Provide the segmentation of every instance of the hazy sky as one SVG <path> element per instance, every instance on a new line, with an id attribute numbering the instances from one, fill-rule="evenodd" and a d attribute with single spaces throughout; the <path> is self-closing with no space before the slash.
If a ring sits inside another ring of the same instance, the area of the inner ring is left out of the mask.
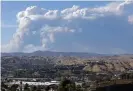
<path id="1" fill-rule="evenodd" d="M 26 2 L 2 2 L 2 33 L 1 37 L 2 47 L 2 52 L 30 52 L 38 50 L 64 51 L 79 52 L 87 52 L 115 54 L 129 53 L 133 53 L 133 2 L 94 2 L 90 1 L 86 2 L 50 2 L 46 1 Z"/>

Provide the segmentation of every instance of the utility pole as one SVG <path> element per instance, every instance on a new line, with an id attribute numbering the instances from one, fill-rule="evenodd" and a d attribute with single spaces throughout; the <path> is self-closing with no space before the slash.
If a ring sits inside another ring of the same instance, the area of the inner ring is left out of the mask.
<path id="1" fill-rule="evenodd" d="M 22 81 L 20 81 L 20 91 L 22 91 Z"/>

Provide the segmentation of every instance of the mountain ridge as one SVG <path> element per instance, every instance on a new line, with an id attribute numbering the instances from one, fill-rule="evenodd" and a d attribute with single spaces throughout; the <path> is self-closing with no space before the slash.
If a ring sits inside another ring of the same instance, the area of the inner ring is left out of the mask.
<path id="1" fill-rule="evenodd" d="M 99 56 L 103 56 L 112 55 L 110 54 L 101 54 L 95 53 L 81 52 L 62 52 L 48 51 L 36 51 L 28 53 L 22 52 L 16 52 L 6 53 L 2 52 L 1 55 L 2 56 L 71 56 L 84 57 L 88 57 Z"/>

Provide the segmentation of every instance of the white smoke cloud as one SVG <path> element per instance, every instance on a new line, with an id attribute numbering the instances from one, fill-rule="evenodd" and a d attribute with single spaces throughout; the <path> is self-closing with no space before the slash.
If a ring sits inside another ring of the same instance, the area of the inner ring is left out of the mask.
<path id="1" fill-rule="evenodd" d="M 128 20 L 132 25 L 133 23 L 133 15 L 129 16 L 128 15 Z"/>
<path id="2" fill-rule="evenodd" d="M 72 29 L 70 29 L 67 27 L 51 27 L 47 25 L 44 26 L 46 27 L 42 27 L 40 31 L 40 36 L 42 39 L 42 43 L 43 47 L 46 47 L 46 44 L 50 43 L 54 43 L 55 41 L 55 37 L 54 37 L 57 33 L 66 32 L 70 32 L 71 33 L 76 31 Z"/>
<path id="3" fill-rule="evenodd" d="M 56 47 L 59 51 L 60 45 L 59 47 L 56 45 L 60 44 L 60 40 L 65 41 L 65 39 L 68 39 L 70 44 L 71 43 L 74 42 L 71 40 L 73 40 L 82 44 L 82 41 L 79 41 L 76 36 L 74 35 L 77 35 L 83 32 L 87 34 L 88 29 L 95 29 L 98 21 L 100 24 L 104 21 L 108 24 L 108 20 L 110 23 L 110 17 L 120 17 L 125 19 L 125 17 L 127 18 L 127 22 L 132 23 L 133 23 L 133 19 L 131 15 L 132 14 L 133 14 L 131 7 L 133 7 L 133 1 L 127 2 L 128 1 L 121 3 L 120 2 L 116 2 L 108 4 L 105 6 L 93 8 L 80 8 L 80 6 L 77 6 L 75 5 L 70 8 L 67 8 L 63 10 L 49 10 L 35 6 L 27 7 L 24 11 L 20 11 L 17 15 L 18 28 L 14 34 L 13 37 L 8 44 L 4 45 L 2 45 L 2 50 L 3 52 L 22 51 L 27 51 L 25 52 L 31 51 L 52 49 L 56 50 Z M 97 27 L 99 26 L 99 28 L 104 25 L 99 25 Z M 69 41 L 69 37 L 73 37 L 72 38 Z M 63 47 L 65 44 L 63 45 L 62 43 Z M 87 46 L 89 46 L 88 43 Z M 73 38 L 74 37 L 75 36 L 75 38 Z"/>
<path id="4" fill-rule="evenodd" d="M 23 51 L 26 52 L 31 52 L 41 50 L 47 50 L 42 47 L 44 46 L 34 46 L 33 44 L 29 44 L 25 46 L 24 47 Z"/>

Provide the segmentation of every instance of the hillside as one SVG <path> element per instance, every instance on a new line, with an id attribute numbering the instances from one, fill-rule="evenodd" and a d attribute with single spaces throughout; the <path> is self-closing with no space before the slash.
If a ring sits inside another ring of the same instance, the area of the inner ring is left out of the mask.
<path id="1" fill-rule="evenodd" d="M 52 56 L 48 55 L 50 56 L 20 56 L 3 56 L 1 57 L 2 71 L 7 71 L 11 70 L 12 71 L 18 69 L 43 69 L 41 68 L 48 69 L 53 69 L 55 67 L 61 66 L 65 67 L 63 69 L 67 66 L 71 67 L 75 67 L 75 68 L 79 67 L 81 68 L 79 70 L 85 71 L 98 72 L 116 72 L 114 71 L 122 72 L 131 69 L 133 69 L 133 55 L 129 55 L 105 56 L 98 56 L 87 58 L 76 57 L 68 56 Z M 81 67 L 79 66 L 83 66 Z"/>

